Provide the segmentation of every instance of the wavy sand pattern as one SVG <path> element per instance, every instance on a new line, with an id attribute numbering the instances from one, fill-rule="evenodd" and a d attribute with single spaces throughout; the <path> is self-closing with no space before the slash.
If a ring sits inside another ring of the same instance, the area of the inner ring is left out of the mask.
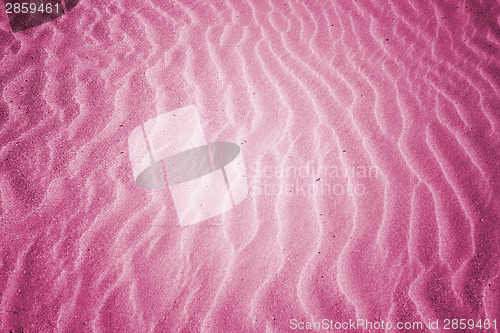
<path id="1" fill-rule="evenodd" d="M 500 217 L 500 5 L 495 0 L 437 1 L 163 1 L 83 1 L 67 15 L 24 32 L 12 33 L 4 11 L 0 23 L 0 332 L 286 332 L 325 319 L 340 323 L 357 320 L 424 323 L 423 328 L 370 330 L 392 332 L 453 332 L 445 329 L 445 319 L 472 319 L 475 327 L 462 332 L 500 332 L 499 221 Z M 197 105 L 207 140 L 239 143 L 247 169 L 249 197 L 231 211 L 192 227 L 180 228 L 168 190 L 146 190 L 135 185 L 126 140 L 132 130 L 156 115 L 191 104 Z M 359 332 L 370 331 L 364 325 L 336 330 L 316 327 L 316 331 Z M 496 320 L 496 329 L 476 326 L 479 320 Z M 439 319 L 438 330 L 424 326 Z"/>

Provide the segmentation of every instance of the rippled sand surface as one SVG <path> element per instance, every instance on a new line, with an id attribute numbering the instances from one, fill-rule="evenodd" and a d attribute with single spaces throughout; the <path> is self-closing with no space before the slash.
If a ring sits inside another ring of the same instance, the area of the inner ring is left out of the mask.
<path id="1" fill-rule="evenodd" d="M 377 330 L 389 332 L 445 332 L 445 319 L 473 319 L 474 327 L 463 332 L 500 332 L 499 226 L 500 222 L 500 5 L 495 1 L 265 1 L 97 1 L 83 0 L 68 14 L 23 32 L 12 33 L 3 6 L 0 25 L 0 332 L 299 332 L 299 325 L 326 320 L 333 324 L 359 320 L 390 323 L 422 322 L 423 328 Z M 153 117 L 188 105 L 196 105 L 208 141 L 237 142 L 245 161 L 249 191 L 247 198 L 232 210 L 193 226 L 180 227 L 170 191 L 138 188 L 133 178 L 127 140 L 132 130 Z M 369 332 L 366 326 L 339 330 L 316 326 L 316 331 Z M 486 320 L 497 324 L 487 329 L 475 325 Z M 439 329 L 426 327 L 438 319 Z"/>

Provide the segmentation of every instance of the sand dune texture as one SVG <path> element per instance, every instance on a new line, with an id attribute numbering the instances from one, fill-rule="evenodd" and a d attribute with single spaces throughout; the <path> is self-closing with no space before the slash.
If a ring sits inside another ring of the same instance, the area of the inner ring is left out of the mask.
<path id="1" fill-rule="evenodd" d="M 357 332 L 500 332 L 499 222 L 500 218 L 500 5 L 496 0 L 436 1 L 381 0 L 311 1 L 230 0 L 224 1 L 82 1 L 67 14 L 25 31 L 13 32 L 3 6 L 0 29 L 0 332 L 305 332 L 312 322 L 330 323 L 314 331 Z M 207 142 L 232 142 L 241 147 L 249 193 L 242 202 L 222 214 L 181 228 L 170 189 L 144 189 L 135 183 L 128 143 L 130 133 L 149 119 L 195 104 Z M 351 321 L 392 322 L 393 329 L 362 326 L 335 329 L 335 324 Z M 466 319 L 467 329 L 452 329 L 452 319 Z M 399 330 L 395 325 L 407 322 L 424 324 Z M 437 330 L 428 325 L 439 320 Z"/>

